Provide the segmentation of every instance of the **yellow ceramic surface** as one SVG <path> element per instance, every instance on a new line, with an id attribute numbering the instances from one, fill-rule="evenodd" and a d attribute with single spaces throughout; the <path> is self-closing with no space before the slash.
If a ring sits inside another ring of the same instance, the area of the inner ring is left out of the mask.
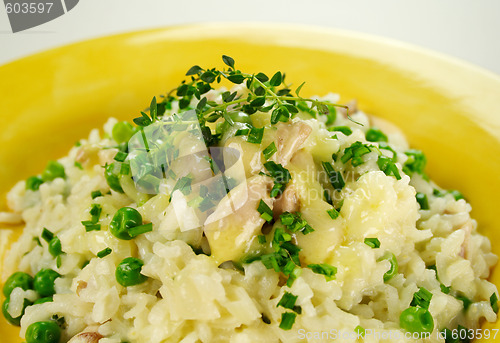
<path id="1" fill-rule="evenodd" d="M 76 140 L 87 136 L 90 129 L 101 126 L 109 116 L 130 120 L 148 105 L 153 95 L 163 94 L 177 85 L 191 65 L 222 66 L 221 55 L 226 54 L 236 59 L 237 67 L 246 71 L 273 73 L 278 69 L 287 73 L 287 80 L 296 86 L 306 81 L 301 93 L 306 96 L 321 95 L 331 91 L 340 93 L 344 101 L 357 97 L 363 110 L 392 121 L 404 131 L 413 147 L 424 150 L 428 158 L 428 174 L 443 187 L 461 190 L 473 206 L 473 216 L 479 221 L 479 230 L 491 238 L 494 252 L 500 255 L 500 175 L 500 77 L 450 58 L 394 42 L 343 32 L 293 26 L 245 24 L 205 24 L 168 28 L 101 38 L 55 49 L 16 61 L 0 68 L 0 116 L 1 120 L 0 143 L 0 208 L 5 209 L 5 193 L 16 181 L 41 172 L 47 160 L 62 157 Z M 2 317 L 0 326 L 1 342 L 19 342 L 18 329 L 8 326 Z M 498 268 L 491 279 L 500 286 L 500 273 Z M 488 323 L 487 328 L 499 327 Z"/>

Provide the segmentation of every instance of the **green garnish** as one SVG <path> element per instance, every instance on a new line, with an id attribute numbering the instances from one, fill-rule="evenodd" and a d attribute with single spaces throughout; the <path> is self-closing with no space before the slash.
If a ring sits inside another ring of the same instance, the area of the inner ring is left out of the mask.
<path id="1" fill-rule="evenodd" d="M 74 166 L 81 170 L 82 170 L 84 169 L 81 163 L 76 161 L 74 162 Z"/>
<path id="2" fill-rule="evenodd" d="M 112 130 L 112 136 L 115 141 L 119 144 L 128 142 L 132 136 L 136 133 L 136 129 L 129 123 L 124 121 L 123 122 L 119 122 L 115 124 Z"/>
<path id="3" fill-rule="evenodd" d="M 403 170 L 406 174 L 411 176 L 414 173 L 425 175 L 424 171 L 427 161 L 425 156 L 422 151 L 413 149 L 406 151 L 405 153 L 408 157 L 407 161 L 404 163 Z"/>
<path id="4" fill-rule="evenodd" d="M 376 128 L 371 128 L 366 132 L 365 136 L 367 141 L 374 142 L 388 142 L 388 137 L 380 130 Z"/>
<path id="5" fill-rule="evenodd" d="M 272 157 L 273 154 L 277 152 L 277 149 L 275 144 L 274 141 L 270 143 L 263 151 L 264 158 L 267 160 Z"/>
<path id="6" fill-rule="evenodd" d="M 335 279 L 335 275 L 337 271 L 337 268 L 328 264 L 324 263 L 320 264 L 309 264 L 308 267 L 309 268 L 315 273 L 324 275 L 326 280 L 330 281 Z"/>
<path id="7" fill-rule="evenodd" d="M 296 301 L 298 297 L 299 296 L 294 295 L 291 293 L 285 291 L 282 297 L 276 306 L 277 307 L 281 306 L 287 309 L 294 309 Z"/>
<path id="8" fill-rule="evenodd" d="M 457 299 L 461 301 L 462 301 L 464 310 L 467 311 L 469 307 L 472 303 L 472 299 L 471 301 L 469 298 L 462 294 L 458 294 L 454 297 Z"/>
<path id="9" fill-rule="evenodd" d="M 273 218 L 273 213 L 270 207 L 262 200 L 260 200 L 257 210 L 260 214 L 261 218 L 262 218 L 268 222 L 271 222 Z"/>
<path id="10" fill-rule="evenodd" d="M 102 192 L 99 190 L 95 190 L 97 191 L 92 191 L 91 194 L 91 198 L 94 199 L 98 197 L 102 196 Z"/>
<path id="11" fill-rule="evenodd" d="M 41 236 L 48 244 L 54 237 L 54 234 L 52 232 L 45 228 L 44 227 Z"/>
<path id="12" fill-rule="evenodd" d="M 26 181 L 26 184 L 25 189 L 28 190 L 36 191 L 39 190 L 40 185 L 44 183 L 44 182 L 40 177 L 36 176 L 31 176 L 33 177 L 29 177 Z"/>
<path id="13" fill-rule="evenodd" d="M 430 208 L 428 201 L 427 195 L 423 193 L 418 193 L 420 192 L 416 193 L 416 199 L 420 206 L 420 209 L 423 210 L 429 210 Z"/>
<path id="14" fill-rule="evenodd" d="M 410 306 L 418 306 L 425 309 L 428 309 L 429 307 L 430 302 L 432 298 L 432 293 L 423 287 L 422 287 L 416 292 L 415 292 L 411 303 Z"/>
<path id="15" fill-rule="evenodd" d="M 97 223 L 99 220 L 102 210 L 102 206 L 99 204 L 92 204 L 91 208 L 89 212 L 91 214 L 92 218 L 91 220 L 93 223 Z"/>
<path id="16" fill-rule="evenodd" d="M 359 338 L 359 336 L 364 337 L 365 335 L 365 329 L 362 327 L 358 325 L 354 330 L 355 334 L 356 332 Z"/>
<path id="17" fill-rule="evenodd" d="M 108 255 L 112 252 L 112 249 L 108 247 L 98 252 L 97 255 L 98 258 L 102 258 Z"/>
<path id="18" fill-rule="evenodd" d="M 331 184 L 334 188 L 335 190 L 340 191 L 345 186 L 345 182 L 344 181 L 341 173 L 334 170 L 332 164 L 328 162 L 321 162 L 323 168 L 326 173 Z"/>
<path id="19" fill-rule="evenodd" d="M 191 192 L 191 184 L 193 179 L 194 178 L 190 175 L 182 177 L 176 182 L 176 183 L 173 189 L 171 194 L 172 194 L 177 190 L 181 191 L 184 195 L 189 195 Z"/>
<path id="20" fill-rule="evenodd" d="M 257 237 L 260 244 L 265 244 L 267 241 L 266 236 L 264 235 L 258 235 Z"/>
<path id="21" fill-rule="evenodd" d="M 284 330 L 289 330 L 292 328 L 296 318 L 297 314 L 293 312 L 284 312 L 286 313 L 282 313 L 281 320 L 279 327 Z"/>
<path id="22" fill-rule="evenodd" d="M 81 221 L 82 224 L 85 228 L 86 232 L 95 231 L 100 231 L 101 229 L 101 225 L 97 223 L 91 222 L 93 221 L 87 220 L 89 221 Z"/>
<path id="23" fill-rule="evenodd" d="M 390 252 L 386 252 L 382 257 L 377 260 L 379 261 L 388 260 L 390 263 L 390 267 L 388 271 L 383 275 L 384 282 L 386 282 L 393 278 L 398 272 L 398 263 L 396 258 L 394 254 Z"/>
<path id="24" fill-rule="evenodd" d="M 282 224 L 284 225 L 286 229 L 292 232 L 292 233 L 301 232 L 305 235 L 314 231 L 314 229 L 308 224 L 306 220 L 302 219 L 301 214 L 298 212 L 293 213 L 285 212 L 279 216 Z"/>
<path id="25" fill-rule="evenodd" d="M 104 171 L 105 178 L 110 188 L 115 191 L 120 193 L 124 193 L 119 180 L 120 168 L 119 164 L 114 163 L 105 166 L 105 173 Z"/>
<path id="26" fill-rule="evenodd" d="M 378 165 L 380 170 L 384 172 L 387 176 L 393 175 L 398 180 L 402 179 L 401 178 L 399 171 L 393 159 L 383 155 L 379 155 L 377 162 L 377 166 Z"/>
<path id="27" fill-rule="evenodd" d="M 330 209 L 326 211 L 330 217 L 334 220 L 338 217 L 340 213 L 334 208 Z"/>
<path id="28" fill-rule="evenodd" d="M 264 128 L 252 128 L 249 133 L 248 136 L 247 140 L 249 143 L 260 144 L 262 140 L 264 132 Z"/>
<path id="29" fill-rule="evenodd" d="M 454 198 L 457 201 L 461 199 L 465 199 L 465 198 L 461 192 L 457 190 L 451 190 L 445 191 L 447 190 L 441 191 L 437 189 L 434 189 L 433 191 L 433 195 L 437 197 L 443 197 L 448 194 L 451 194 Z"/>
<path id="30" fill-rule="evenodd" d="M 490 303 L 492 308 L 495 313 L 498 313 L 499 308 L 498 305 L 498 298 L 496 293 L 492 293 L 492 295 L 490 297 Z"/>
<path id="31" fill-rule="evenodd" d="M 379 248 L 380 246 L 380 242 L 378 238 L 365 238 L 364 241 L 365 244 L 372 248 Z"/>
<path id="32" fill-rule="evenodd" d="M 328 131 L 337 132 L 341 132 L 345 135 L 348 136 L 352 134 L 352 130 L 350 127 L 346 126 L 336 126 L 334 127 L 328 128 Z"/>
<path id="33" fill-rule="evenodd" d="M 124 162 L 126 159 L 128 155 L 126 152 L 120 151 L 115 155 L 114 160 L 118 162 Z"/>
<path id="34" fill-rule="evenodd" d="M 49 161 L 46 168 L 43 172 L 41 177 L 44 182 L 51 181 L 57 178 L 65 178 L 66 176 L 64 168 L 62 164 L 56 161 Z"/>
<path id="35" fill-rule="evenodd" d="M 349 161 L 351 161 L 352 166 L 355 167 L 360 165 L 364 163 L 362 156 L 371 152 L 371 149 L 373 146 L 357 141 L 344 150 L 343 156 L 341 158 L 341 162 L 345 164 Z"/>

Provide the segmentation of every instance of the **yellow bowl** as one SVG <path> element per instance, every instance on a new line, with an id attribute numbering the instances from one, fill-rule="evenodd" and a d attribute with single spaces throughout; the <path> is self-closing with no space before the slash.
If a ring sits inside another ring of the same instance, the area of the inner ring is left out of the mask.
<path id="1" fill-rule="evenodd" d="M 164 94 L 178 84 L 192 65 L 222 66 L 221 54 L 232 55 L 240 69 L 271 74 L 277 70 L 286 71 L 288 81 L 297 86 L 304 80 L 303 95 L 321 95 L 331 91 L 339 93 L 344 101 L 357 97 L 362 109 L 369 113 L 391 120 L 404 131 L 413 147 L 424 150 L 428 158 L 428 174 L 443 187 L 461 190 L 472 204 L 474 217 L 479 221 L 479 230 L 492 240 L 494 253 L 500 254 L 500 235 L 497 212 L 500 207 L 500 77 L 450 58 L 392 41 L 345 32 L 293 26 L 249 24 L 201 24 L 130 33 L 97 39 L 63 47 L 28 57 L 0 67 L 0 116 L 3 122 L 0 137 L 0 210 L 5 209 L 5 194 L 16 181 L 41 172 L 47 160 L 63 156 L 75 141 L 86 136 L 90 129 L 101 126 L 109 116 L 130 120 L 148 105 L 153 95 Z M 9 326 L 2 318 L 0 322 L 1 341 L 20 342 L 17 328 Z M 497 268 L 491 279 L 500 286 L 500 273 Z M 498 323 L 484 326 L 490 328 L 500 328 Z"/>

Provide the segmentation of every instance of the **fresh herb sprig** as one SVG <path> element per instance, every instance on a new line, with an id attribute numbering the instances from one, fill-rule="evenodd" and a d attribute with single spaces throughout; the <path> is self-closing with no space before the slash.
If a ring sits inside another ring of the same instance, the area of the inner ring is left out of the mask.
<path id="1" fill-rule="evenodd" d="M 300 91 L 305 83 L 303 83 L 293 91 L 289 87 L 285 81 L 285 74 L 278 70 L 271 78 L 261 72 L 254 74 L 245 73 L 235 68 L 235 60 L 223 54 L 222 59 L 227 68 L 223 69 L 212 68 L 206 69 L 196 65 L 187 70 L 186 76 L 190 76 L 190 80 L 182 82 L 178 87 L 174 89 L 158 104 L 154 97 L 150 106 L 150 116 L 143 112 L 140 117 L 133 120 L 140 127 L 148 126 L 164 114 L 165 108 L 171 108 L 172 101 L 177 100 L 180 110 L 189 110 L 194 97 L 199 101 L 195 108 L 202 131 L 207 122 L 212 123 L 222 118 L 231 125 L 233 124 L 229 114 L 240 111 L 248 114 L 252 114 L 258 111 L 263 112 L 271 112 L 271 125 L 280 122 L 286 122 L 300 111 L 304 111 L 304 102 L 309 104 L 306 112 L 310 113 L 315 111 L 329 118 L 335 114 L 335 107 L 341 107 L 349 111 L 347 106 L 300 96 Z M 235 84 L 245 84 L 249 92 L 244 96 L 235 92 L 227 91 L 221 94 L 222 103 L 208 100 L 204 94 L 213 89 L 214 84 L 220 84 L 224 79 Z M 348 118 L 355 122 L 347 113 Z"/>

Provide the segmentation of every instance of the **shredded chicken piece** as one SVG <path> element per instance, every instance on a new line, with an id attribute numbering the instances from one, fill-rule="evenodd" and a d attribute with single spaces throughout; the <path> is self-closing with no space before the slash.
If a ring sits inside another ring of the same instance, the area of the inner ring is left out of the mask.
<path id="1" fill-rule="evenodd" d="M 279 216 L 279 215 L 285 212 L 289 212 L 291 213 L 299 211 L 300 207 L 299 200 L 295 189 L 293 185 L 289 185 L 282 194 L 278 197 L 274 203 L 273 211 L 273 215 L 276 220 Z"/>
<path id="2" fill-rule="evenodd" d="M 269 191 L 273 183 L 269 177 L 257 175 L 249 179 L 232 190 L 226 197 L 221 200 L 216 209 L 207 219 L 204 227 L 204 231 L 210 245 L 212 256 L 219 264 L 226 261 L 239 259 L 249 247 L 252 239 L 261 229 L 265 221 L 257 210 L 260 201 L 263 200 L 272 209 L 274 200 L 269 197 Z"/>
<path id="3" fill-rule="evenodd" d="M 286 165 L 297 151 L 301 148 L 301 146 L 309 136 L 312 132 L 312 128 L 304 122 L 298 122 L 294 123 L 289 123 L 280 125 L 277 131 L 277 139 L 278 163 L 281 163 L 282 165 Z"/>
<path id="4" fill-rule="evenodd" d="M 68 342 L 69 343 L 97 343 L 103 336 L 97 332 L 98 327 L 97 325 L 93 325 L 88 327 L 80 333 L 71 338 Z"/>

